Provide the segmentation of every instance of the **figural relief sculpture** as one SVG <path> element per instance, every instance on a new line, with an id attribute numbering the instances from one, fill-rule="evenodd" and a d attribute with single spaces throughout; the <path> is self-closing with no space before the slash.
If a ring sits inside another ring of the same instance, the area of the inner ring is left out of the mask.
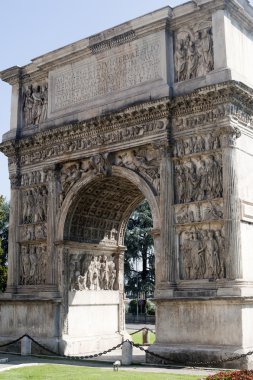
<path id="1" fill-rule="evenodd" d="M 187 155 L 203 152 L 205 151 L 216 150 L 221 148 L 220 136 L 217 133 L 213 132 L 215 133 L 210 133 L 206 135 L 200 135 L 192 136 L 188 138 L 181 138 L 176 140 L 174 146 L 173 153 L 174 157 L 181 157 Z"/>
<path id="2" fill-rule="evenodd" d="M 175 205 L 175 218 L 176 224 L 186 224 L 197 223 L 210 220 L 221 220 L 223 217 L 223 200 L 214 200 L 212 201 L 203 202 L 199 202 L 183 205 Z"/>
<path id="3" fill-rule="evenodd" d="M 225 240 L 221 229 L 205 229 L 195 230 L 187 230 L 181 233 L 180 240 L 181 277 L 182 279 L 186 280 L 209 279 L 226 278 L 227 265 L 225 255 Z"/>
<path id="4" fill-rule="evenodd" d="M 176 198 L 176 203 L 186 203 L 222 197 L 223 192 L 222 167 L 222 158 L 220 154 L 217 153 L 213 155 L 194 158 L 184 161 L 179 161 L 175 166 L 175 176 Z"/>
<path id="5" fill-rule="evenodd" d="M 115 263 L 113 257 L 105 255 L 98 256 L 87 253 L 82 254 L 70 254 L 69 271 L 69 286 L 70 290 L 80 291 L 87 290 L 114 290 L 115 280 L 116 282 L 117 272 Z"/>
<path id="6" fill-rule="evenodd" d="M 179 30 L 176 34 L 174 59 L 175 65 L 175 78 L 176 82 L 182 81 L 202 76 L 213 70 L 214 66 L 213 49 L 212 27 L 204 25 L 206 26 L 200 26 L 196 29 Z"/>
<path id="7" fill-rule="evenodd" d="M 44 222 L 47 218 L 47 196 L 48 198 L 47 189 L 44 185 L 39 187 L 31 188 L 22 192 L 23 211 L 22 218 L 22 223 L 24 224 Z"/>
<path id="8" fill-rule="evenodd" d="M 26 126 L 33 125 L 37 125 L 42 122 L 46 120 L 47 116 L 48 102 L 48 90 L 47 85 L 42 86 L 40 85 L 34 86 L 30 84 L 26 90 L 25 90 L 23 98 L 23 107 L 24 125 Z"/>
<path id="9" fill-rule="evenodd" d="M 46 278 L 48 270 L 48 261 L 47 246 L 42 244 L 43 245 L 27 245 L 22 245 L 20 253 L 20 285 L 41 285 L 46 283 Z"/>

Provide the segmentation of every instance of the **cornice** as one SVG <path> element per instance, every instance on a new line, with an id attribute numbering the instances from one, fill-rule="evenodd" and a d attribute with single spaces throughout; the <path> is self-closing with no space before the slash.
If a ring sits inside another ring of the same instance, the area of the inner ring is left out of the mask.
<path id="1" fill-rule="evenodd" d="M 84 138 L 94 138 L 110 132 L 116 131 L 116 132 L 123 128 L 129 128 L 132 126 L 136 126 L 157 120 L 167 118 L 170 102 L 168 97 L 159 100 L 147 102 L 137 105 L 128 107 L 118 112 L 108 114 L 80 122 L 72 123 L 59 127 L 49 128 L 43 131 L 40 131 L 28 137 L 23 136 L 18 140 L 8 140 L 0 144 L 0 151 L 4 153 L 7 157 L 13 156 L 17 147 L 23 152 L 32 150 L 42 146 L 42 145 L 49 146 L 65 141 L 72 141 L 73 139 Z"/>
<path id="2" fill-rule="evenodd" d="M 180 108 L 180 112 L 187 114 L 192 113 L 199 112 L 206 108 L 210 104 L 216 104 L 223 103 L 226 101 L 235 102 L 241 106 L 249 115 L 253 115 L 253 90 L 240 82 L 233 81 L 229 81 L 200 88 L 195 90 L 191 93 L 186 95 L 176 97 L 172 100 L 171 105 L 172 113 L 176 113 Z"/>

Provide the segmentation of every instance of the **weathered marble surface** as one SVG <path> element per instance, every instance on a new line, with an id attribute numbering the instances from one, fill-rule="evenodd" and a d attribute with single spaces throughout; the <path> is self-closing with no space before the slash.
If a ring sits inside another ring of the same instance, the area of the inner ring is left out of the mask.
<path id="1" fill-rule="evenodd" d="M 11 186 L 10 238 L 7 294 L 1 298 L 2 339 L 29 331 L 32 322 L 34 335 L 40 338 L 33 320 L 39 320 L 44 341 L 51 345 L 59 342 L 59 351 L 71 354 L 99 351 L 118 343 L 126 336 L 124 324 L 124 288 L 123 283 L 124 231 L 131 212 L 145 197 L 149 202 L 153 218 L 153 231 L 156 266 L 157 338 L 154 348 L 159 354 L 170 355 L 185 360 L 187 351 L 194 361 L 204 361 L 251 348 L 249 327 L 252 323 L 251 305 L 253 293 L 252 255 L 253 233 L 252 159 L 253 139 L 253 81 L 251 69 L 253 62 L 253 10 L 246 0 L 199 0 L 173 8 L 167 7 L 34 59 L 31 64 L 1 71 L 1 78 L 12 85 L 12 111 L 10 131 L 5 134 L 0 149 L 8 157 Z M 252 362 L 240 360 L 235 365 L 252 367 Z M 25 312 L 33 314 L 32 320 L 25 317 Z M 22 297 L 22 305 L 17 303 L 16 297 Z M 47 319 L 40 318 L 47 312 Z"/>

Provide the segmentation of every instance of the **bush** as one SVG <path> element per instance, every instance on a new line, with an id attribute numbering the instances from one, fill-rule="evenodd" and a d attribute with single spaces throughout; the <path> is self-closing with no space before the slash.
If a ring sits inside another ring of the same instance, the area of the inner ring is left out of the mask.
<path id="1" fill-rule="evenodd" d="M 253 380 L 253 371 L 251 370 L 238 370 L 234 371 L 223 371 L 213 375 L 207 377 L 206 380 Z"/>
<path id="2" fill-rule="evenodd" d="M 150 301 L 147 301 L 146 304 L 146 311 L 147 315 L 155 315 L 155 304 Z"/>
<path id="3" fill-rule="evenodd" d="M 147 300 L 138 300 L 138 312 L 139 314 L 143 314 L 146 312 L 147 315 L 155 315 L 155 306 L 151 301 Z M 137 302 L 134 298 L 133 300 L 131 300 L 128 306 L 128 312 L 133 314 L 134 315 L 138 314 L 137 313 Z"/>

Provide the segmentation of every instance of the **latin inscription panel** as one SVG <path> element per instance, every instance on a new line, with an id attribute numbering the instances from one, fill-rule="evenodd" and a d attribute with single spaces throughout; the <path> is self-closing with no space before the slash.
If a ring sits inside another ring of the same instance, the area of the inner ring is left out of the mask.
<path id="1" fill-rule="evenodd" d="M 78 105 L 86 104 L 102 97 L 104 102 L 107 100 L 103 96 L 117 96 L 118 93 L 154 80 L 162 78 L 161 67 L 161 42 L 159 36 L 153 35 L 132 42 L 90 57 L 84 60 L 51 72 L 49 75 L 49 116 L 60 113 L 65 110 L 78 108 Z"/>

